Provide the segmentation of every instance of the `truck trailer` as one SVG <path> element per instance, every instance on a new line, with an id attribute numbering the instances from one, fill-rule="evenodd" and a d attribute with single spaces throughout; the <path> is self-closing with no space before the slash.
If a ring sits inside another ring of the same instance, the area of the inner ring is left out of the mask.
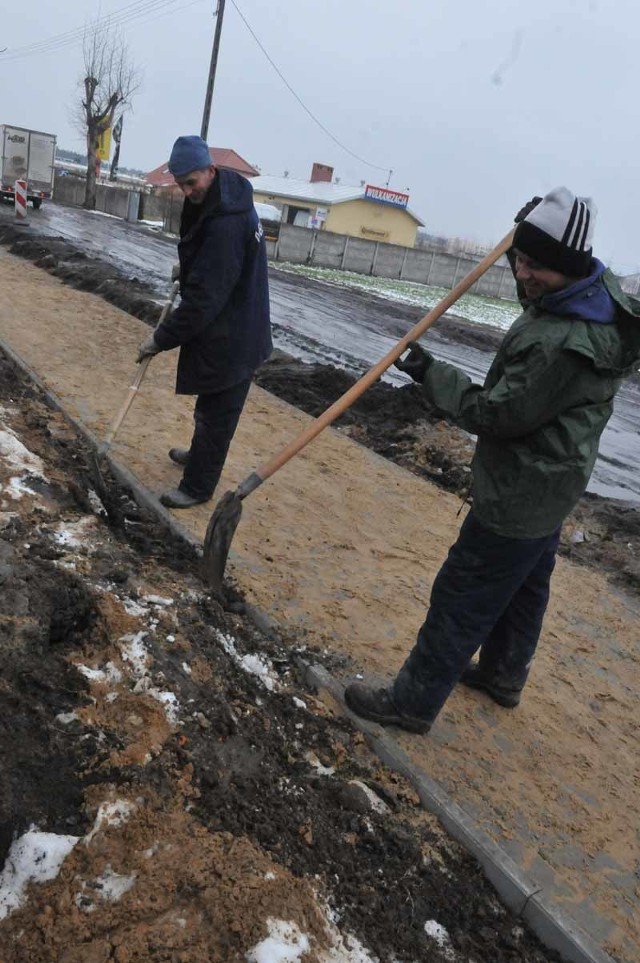
<path id="1" fill-rule="evenodd" d="M 56 135 L 10 125 L 0 125 L 0 197 L 14 200 L 16 180 L 23 180 L 27 182 L 27 199 L 31 201 L 34 208 L 38 210 L 44 198 L 51 198 L 53 192 Z"/>

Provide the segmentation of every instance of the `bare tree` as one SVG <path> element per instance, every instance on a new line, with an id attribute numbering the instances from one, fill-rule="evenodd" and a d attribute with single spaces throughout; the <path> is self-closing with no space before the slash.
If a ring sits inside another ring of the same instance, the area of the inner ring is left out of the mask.
<path id="1" fill-rule="evenodd" d="M 97 151 L 101 135 L 112 126 L 116 110 L 130 107 L 132 98 L 140 85 L 140 75 L 133 65 L 121 32 L 107 22 L 97 22 L 87 28 L 83 42 L 84 73 L 80 85 L 83 93 L 79 112 L 82 129 L 86 136 L 88 161 L 84 207 L 91 210 L 95 209 L 96 199 Z"/>

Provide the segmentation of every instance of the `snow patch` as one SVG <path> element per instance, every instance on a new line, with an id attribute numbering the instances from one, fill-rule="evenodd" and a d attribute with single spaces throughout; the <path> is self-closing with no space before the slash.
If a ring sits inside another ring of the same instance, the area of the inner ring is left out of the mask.
<path id="1" fill-rule="evenodd" d="M 359 780 L 354 779 L 350 781 L 351 785 L 356 786 L 364 792 L 371 806 L 372 810 L 380 814 L 383 814 L 388 811 L 388 806 L 369 786 Z"/>
<path id="2" fill-rule="evenodd" d="M 435 940 L 439 947 L 445 947 L 449 942 L 449 935 L 447 930 L 440 924 L 433 920 L 427 920 L 424 925 L 424 929 L 428 936 Z"/>
<path id="3" fill-rule="evenodd" d="M 246 954 L 247 963 L 296 963 L 311 949 L 308 937 L 302 933 L 295 923 L 268 918 L 266 922 L 269 936 L 258 944 Z"/>
<path id="4" fill-rule="evenodd" d="M 304 758 L 318 773 L 319 775 L 330 776 L 335 773 L 335 767 L 327 767 L 322 764 L 315 753 L 311 750 L 310 750 L 304 754 Z"/>
<path id="5" fill-rule="evenodd" d="M 124 659 L 130 664 L 135 675 L 142 676 L 146 674 L 147 669 L 150 657 L 143 640 L 146 636 L 148 632 L 142 631 L 132 635 L 125 635 L 119 640 L 121 652 Z"/>
<path id="6" fill-rule="evenodd" d="M 230 636 L 216 630 L 218 640 L 225 650 L 242 670 L 257 677 L 262 684 L 270 691 L 278 691 L 279 683 L 274 673 L 272 664 L 267 657 L 257 654 L 250 654 L 242 655 L 237 651 L 234 639 Z"/>
<path id="7" fill-rule="evenodd" d="M 40 832 L 33 824 L 26 833 L 12 844 L 0 877 L 0 921 L 24 904 L 26 897 L 25 891 L 29 883 L 40 883 L 55 879 L 66 857 L 73 849 L 79 841 L 79 837 Z"/>
<path id="8" fill-rule="evenodd" d="M 127 821 L 129 817 L 137 808 L 133 803 L 127 800 L 120 799 L 110 802 L 106 802 L 100 805 L 95 819 L 93 828 L 84 838 L 85 845 L 88 845 L 97 833 L 105 826 L 118 826 Z"/>
<path id="9" fill-rule="evenodd" d="M 134 635 L 125 635 L 119 641 L 123 659 L 131 665 L 133 673 L 137 680 L 133 689 L 134 693 L 145 692 L 163 705 L 167 719 L 173 726 L 178 722 L 180 704 L 174 692 L 160 690 L 152 684 L 152 681 L 148 674 L 148 668 L 151 657 L 143 641 L 148 632 L 142 631 Z"/>
<path id="10" fill-rule="evenodd" d="M 11 477 L 6 485 L 0 485 L 0 491 L 3 491 L 14 500 L 19 500 L 25 495 L 37 496 L 37 494 L 26 482 L 22 477 Z"/>
<path id="11" fill-rule="evenodd" d="M 63 546 L 68 546 L 74 548 L 80 547 L 86 541 L 87 537 L 91 537 L 95 532 L 95 516 L 84 516 L 75 522 L 69 523 L 60 522 L 53 536 L 55 542 Z"/>
<path id="12" fill-rule="evenodd" d="M 101 499 L 93 489 L 89 489 L 87 493 L 89 504 L 96 515 L 107 518 L 108 514 Z"/>
<path id="13" fill-rule="evenodd" d="M 59 722 L 64 725 L 69 724 L 79 719 L 79 716 L 74 712 L 70 712 L 66 713 L 60 713 L 55 716 L 55 721 Z"/>
<path id="14" fill-rule="evenodd" d="M 91 681 L 99 683 L 111 683 L 116 684 L 122 681 L 122 674 L 118 668 L 111 662 L 107 662 L 104 669 L 92 668 L 80 663 L 75 663 L 77 670 Z"/>
<path id="15" fill-rule="evenodd" d="M 92 912 L 95 908 L 95 903 L 84 895 L 85 891 L 89 887 L 94 898 L 98 897 L 105 902 L 117 902 L 135 885 L 136 873 L 127 876 L 118 874 L 113 871 L 111 865 L 107 864 L 103 875 L 94 879 L 90 885 L 83 881 L 82 892 L 76 896 L 76 904 L 85 912 Z"/>
<path id="16" fill-rule="evenodd" d="M 129 598 L 125 597 L 122 601 L 126 613 L 130 615 L 139 617 L 148 615 L 149 611 L 148 607 L 144 605 L 141 605 L 137 602 Z"/>
<path id="17" fill-rule="evenodd" d="M 142 596 L 142 600 L 151 604 L 158 606 L 164 607 L 169 606 L 174 604 L 174 600 L 171 598 L 167 598 L 152 594 Z"/>
<path id="18" fill-rule="evenodd" d="M 43 463 L 39 457 L 26 448 L 11 429 L 5 428 L 0 431 L 0 458 L 12 469 L 19 472 L 46 480 Z"/>
<path id="19" fill-rule="evenodd" d="M 279 262 L 274 266 L 278 270 L 311 278 L 331 285 L 365 291 L 374 295 L 394 301 L 414 305 L 426 310 L 433 308 L 440 300 L 450 293 L 448 289 L 407 281 L 363 275 L 336 269 L 294 264 L 287 262 Z M 521 312 L 521 307 L 517 302 L 471 294 L 464 294 L 456 303 L 452 313 L 478 324 L 487 324 L 504 330 L 508 329 Z"/>

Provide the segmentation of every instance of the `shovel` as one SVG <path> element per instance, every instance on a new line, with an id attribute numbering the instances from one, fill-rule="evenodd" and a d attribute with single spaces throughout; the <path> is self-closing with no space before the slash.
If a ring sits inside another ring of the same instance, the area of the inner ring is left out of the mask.
<path id="1" fill-rule="evenodd" d="M 502 241 L 433 308 L 375 365 L 367 372 L 346 392 L 284 448 L 243 480 L 234 491 L 227 491 L 215 508 L 208 525 L 203 547 L 203 571 L 209 585 L 214 593 L 220 594 L 227 559 L 232 539 L 241 517 L 242 501 L 295 455 L 357 400 L 404 352 L 410 343 L 418 338 L 482 276 L 513 244 L 513 230 Z"/>
<path id="2" fill-rule="evenodd" d="M 99 490 L 99 494 L 102 499 L 106 494 L 106 487 L 100 466 L 100 460 L 106 456 L 127 414 L 145 376 L 149 364 L 153 356 L 148 356 L 138 365 L 136 375 L 129 387 L 128 392 L 119 411 L 106 432 L 104 440 L 98 448 L 93 457 L 96 483 Z M 163 306 L 156 328 L 165 320 L 174 303 L 180 288 L 179 281 L 174 281 L 169 295 Z"/>

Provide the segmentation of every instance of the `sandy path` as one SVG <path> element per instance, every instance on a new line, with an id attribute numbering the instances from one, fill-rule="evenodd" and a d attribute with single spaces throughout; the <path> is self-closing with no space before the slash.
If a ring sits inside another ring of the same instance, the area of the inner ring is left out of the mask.
<path id="1" fill-rule="evenodd" d="M 453 695 L 428 739 L 399 735 L 399 741 L 566 909 L 585 929 L 623 960 L 637 959 L 640 942 L 638 874 L 640 867 L 640 822 L 637 701 L 640 684 L 639 603 L 612 590 L 603 576 L 560 559 L 539 653 L 522 706 L 512 713 L 500 710 L 481 696 L 462 690 Z M 422 620 L 430 585 L 458 529 L 458 500 L 387 462 L 330 429 L 247 500 L 233 546 L 231 573 L 250 598 L 301 641 L 349 655 L 355 669 L 388 678 L 400 665 Z M 72 291 L 39 269 L 0 250 L 0 334 L 95 433 L 101 436 L 122 400 L 135 369 L 135 348 L 149 328 L 97 297 Z M 115 446 L 119 458 L 154 492 L 176 483 L 180 475 L 165 455 L 169 446 L 189 441 L 192 401 L 173 396 L 175 352 L 157 357 Z M 308 417 L 254 386 L 233 446 L 219 493 L 234 485 L 307 423 Z M 211 504 L 180 514 L 180 521 L 202 538 L 212 509 Z"/>

